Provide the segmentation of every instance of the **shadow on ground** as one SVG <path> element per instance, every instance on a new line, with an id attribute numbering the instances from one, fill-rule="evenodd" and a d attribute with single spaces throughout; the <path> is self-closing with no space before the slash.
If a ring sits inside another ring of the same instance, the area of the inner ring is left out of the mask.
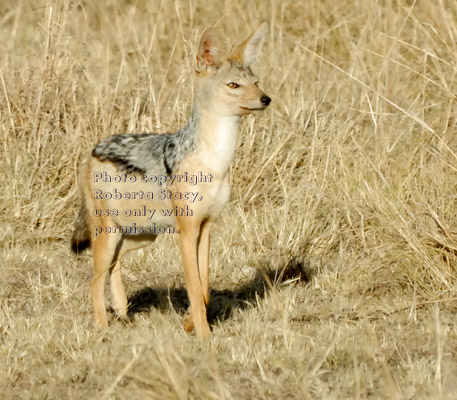
<path id="1" fill-rule="evenodd" d="M 277 269 L 259 269 L 254 279 L 249 283 L 234 290 L 210 290 L 210 301 L 207 312 L 210 324 L 219 321 L 223 321 L 229 318 L 235 309 L 244 309 L 250 306 L 255 302 L 257 298 L 263 299 L 270 290 L 279 287 L 284 284 L 303 283 L 309 282 L 312 278 L 312 271 L 309 267 L 308 262 L 303 260 L 293 259 L 285 267 Z M 172 308 L 179 314 L 184 314 L 187 310 L 189 303 L 186 290 L 185 288 L 178 288 L 170 289 L 146 287 L 129 297 L 129 313 L 130 317 L 134 317 L 137 313 L 148 312 L 152 306 L 160 310 L 166 310 Z"/>

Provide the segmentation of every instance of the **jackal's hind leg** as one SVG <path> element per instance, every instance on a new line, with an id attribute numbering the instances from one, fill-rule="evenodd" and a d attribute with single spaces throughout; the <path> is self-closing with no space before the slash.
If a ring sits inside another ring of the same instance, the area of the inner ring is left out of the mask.
<path id="1" fill-rule="evenodd" d="M 113 303 L 113 307 L 118 317 L 125 322 L 130 322 L 130 319 L 128 315 L 128 302 L 121 276 L 121 263 L 123 256 L 129 252 L 143 247 L 155 241 L 156 235 L 144 236 L 140 235 L 138 236 L 129 236 L 123 237 L 118 246 L 116 261 L 112 268 L 110 270 L 110 277 L 111 291 Z"/>
<path id="2" fill-rule="evenodd" d="M 93 250 L 94 270 L 92 282 L 92 295 L 95 319 L 96 323 L 99 328 L 104 329 L 108 327 L 108 323 L 105 305 L 104 289 L 106 277 L 109 270 L 113 268 L 117 263 L 117 258 L 118 244 L 121 236 L 117 234 L 113 234 L 102 232 L 93 239 Z"/>
<path id="3" fill-rule="evenodd" d="M 115 311 L 118 318 L 125 322 L 130 322 L 127 312 L 128 307 L 128 303 L 121 275 L 121 268 L 120 259 L 118 259 L 114 265 L 110 270 L 110 285 L 112 297 L 112 306 Z"/>

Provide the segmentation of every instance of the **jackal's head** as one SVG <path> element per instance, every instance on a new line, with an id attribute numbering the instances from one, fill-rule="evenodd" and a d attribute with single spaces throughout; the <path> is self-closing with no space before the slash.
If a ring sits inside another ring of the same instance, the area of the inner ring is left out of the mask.
<path id="1" fill-rule="evenodd" d="M 214 28 L 207 28 L 202 35 L 197 56 L 197 88 L 196 95 L 201 107 L 223 116 L 245 115 L 257 110 L 263 110 L 268 106 L 271 100 L 259 87 L 258 80 L 249 67 L 254 62 L 263 43 L 267 30 L 267 24 L 262 24 L 260 28 L 245 41 L 233 49 L 229 57 L 225 57 L 221 42 Z"/>

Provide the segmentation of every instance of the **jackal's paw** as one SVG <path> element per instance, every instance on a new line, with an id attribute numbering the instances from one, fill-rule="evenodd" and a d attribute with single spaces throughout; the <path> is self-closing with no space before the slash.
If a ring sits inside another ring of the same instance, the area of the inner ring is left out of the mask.
<path id="1" fill-rule="evenodd" d="M 193 332 L 194 328 L 194 324 L 191 313 L 189 311 L 184 317 L 183 321 L 183 325 L 184 329 L 187 333 L 189 333 Z"/>
<path id="2" fill-rule="evenodd" d="M 118 315 L 117 318 L 119 320 L 125 324 L 129 324 L 133 322 L 133 320 L 130 316 L 126 315 Z"/>

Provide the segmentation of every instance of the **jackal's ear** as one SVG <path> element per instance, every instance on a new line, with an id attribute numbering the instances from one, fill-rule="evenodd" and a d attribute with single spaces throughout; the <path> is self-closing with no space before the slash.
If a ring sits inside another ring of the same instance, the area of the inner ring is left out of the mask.
<path id="1" fill-rule="evenodd" d="M 198 72 L 202 72 L 208 69 L 213 68 L 215 69 L 219 66 L 221 57 L 221 45 L 219 37 L 215 29 L 210 27 L 203 32 L 199 46 L 197 55 L 197 59 L 196 68 Z"/>
<path id="2" fill-rule="evenodd" d="M 236 61 L 248 66 L 255 62 L 258 53 L 263 44 L 268 28 L 267 23 L 263 23 L 255 33 L 250 36 L 242 43 L 235 48 L 229 58 Z"/>

